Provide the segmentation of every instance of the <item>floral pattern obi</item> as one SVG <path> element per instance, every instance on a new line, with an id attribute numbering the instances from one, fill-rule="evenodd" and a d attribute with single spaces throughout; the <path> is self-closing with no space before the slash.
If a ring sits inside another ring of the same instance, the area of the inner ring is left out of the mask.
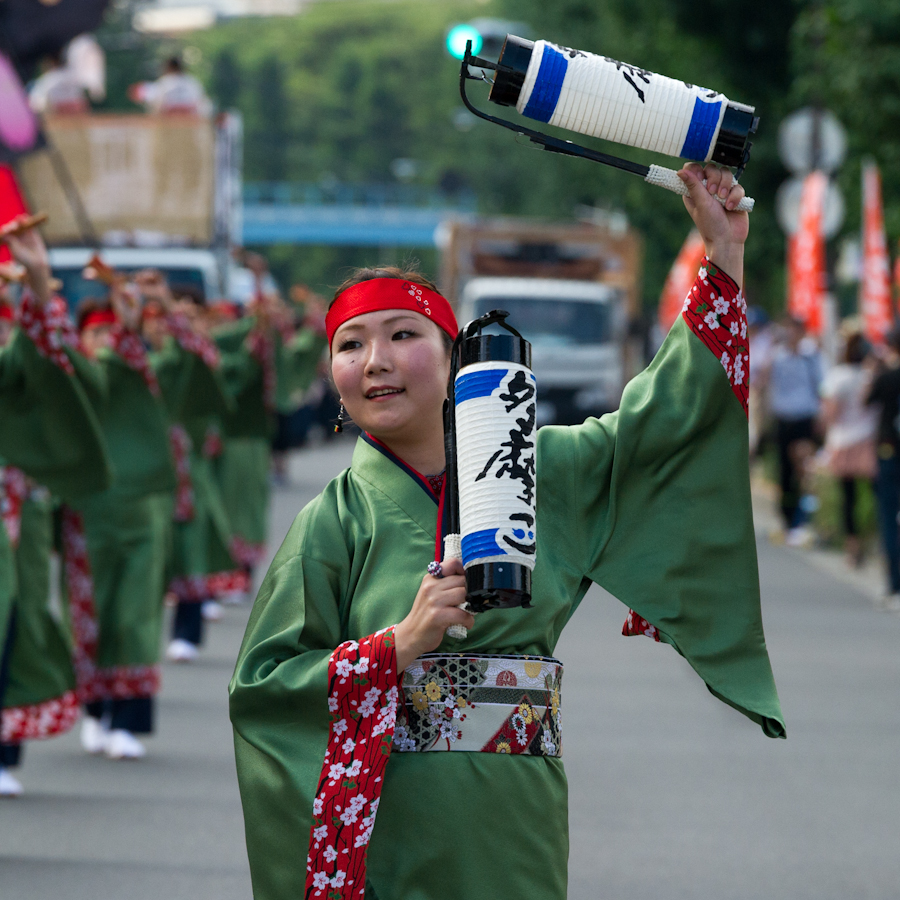
<path id="1" fill-rule="evenodd" d="M 393 741 L 394 752 L 451 751 L 484 752 L 558 757 L 562 755 L 561 696 L 562 664 L 559 660 L 542 657 L 448 654 L 437 653 L 423 655 L 405 670 Z"/>

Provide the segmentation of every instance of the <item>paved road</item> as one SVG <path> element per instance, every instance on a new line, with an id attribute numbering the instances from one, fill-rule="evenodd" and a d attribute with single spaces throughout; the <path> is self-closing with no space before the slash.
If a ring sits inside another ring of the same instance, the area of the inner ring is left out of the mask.
<path id="1" fill-rule="evenodd" d="M 599 590 L 592 590 L 558 650 L 565 663 L 566 761 L 571 787 L 570 900 L 758 900 L 765 897 L 818 900 L 887 900 L 900 897 L 900 617 L 875 611 L 868 597 L 805 562 L 801 553 L 762 546 L 760 556 L 767 635 L 787 721 L 789 741 L 774 741 L 714 699 L 673 650 L 644 639 L 619 637 L 624 608 Z M 0 803 L 0 900 L 160 900 L 249 900 L 250 892 L 224 694 L 248 611 L 235 608 L 213 629 L 201 661 L 193 667 L 166 667 L 157 736 L 148 742 L 149 758 L 137 763 L 113 763 L 83 756 L 74 735 L 30 746 L 22 777 L 29 792 L 22 800 Z M 349 444 L 299 454 L 293 464 L 293 489 L 278 492 L 273 511 L 273 533 L 279 540 L 299 507 L 349 459 Z"/>

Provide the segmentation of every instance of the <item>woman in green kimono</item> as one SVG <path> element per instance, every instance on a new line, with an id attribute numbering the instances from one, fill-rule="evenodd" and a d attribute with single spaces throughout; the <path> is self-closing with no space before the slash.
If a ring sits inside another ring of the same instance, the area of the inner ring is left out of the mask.
<path id="1" fill-rule="evenodd" d="M 302 326 L 295 334 L 284 318 L 284 311 L 276 297 L 259 299 L 251 314 L 214 330 L 212 334 L 222 357 L 222 374 L 234 407 L 222 420 L 222 451 L 216 462 L 216 473 L 232 532 L 231 553 L 247 575 L 247 591 L 252 583 L 253 571 L 264 555 L 267 536 L 271 447 L 278 397 L 305 390 L 312 382 L 326 342 L 323 334 Z"/>
<path id="2" fill-rule="evenodd" d="M 72 617 L 90 617 L 97 636 L 89 671 L 81 672 L 79 690 L 87 711 L 80 734 L 84 750 L 117 759 L 143 757 L 145 749 L 135 735 L 152 733 L 154 699 L 160 684 L 159 662 L 163 609 L 166 545 L 157 512 L 159 498 L 171 496 L 177 484 L 168 441 L 168 422 L 158 380 L 137 331 L 140 314 L 139 300 L 123 282 L 111 287 L 112 306 L 97 303 L 80 311 L 78 325 L 82 354 L 72 347 L 68 352 L 86 382 L 93 380 L 96 408 L 113 464 L 114 481 L 108 490 L 94 494 L 77 505 L 83 519 L 93 591 L 93 609 L 85 609 L 78 598 L 72 604 Z"/>
<path id="3" fill-rule="evenodd" d="M 31 290 L 26 292 L 18 313 L 18 328 L 0 332 L 0 456 L 8 465 L 0 468 L 0 506 L 3 516 L 0 532 L 0 700 L 3 713 L 0 740 L 0 796 L 21 794 L 21 787 L 6 769 L 19 763 L 21 741 L 60 734 L 75 724 L 78 708 L 66 629 L 50 608 L 50 557 L 52 545 L 52 506 L 49 492 L 71 501 L 107 487 L 110 480 L 109 462 L 98 424 L 90 404 L 61 345 L 58 316 L 52 308 L 48 256 L 39 235 L 31 230 L 6 238 L 15 258 L 25 266 Z"/>
<path id="4" fill-rule="evenodd" d="M 230 688 L 237 761 L 255 899 L 374 897 L 391 900 L 509 897 L 562 900 L 566 897 L 567 789 L 561 754 L 560 663 L 551 657 L 561 631 L 594 581 L 630 607 L 625 632 L 647 634 L 678 649 L 716 696 L 758 723 L 767 736 L 782 737 L 784 728 L 762 631 L 747 460 L 745 304 L 740 289 L 748 216 L 733 209 L 744 193 L 726 170 L 689 164 L 680 175 L 691 193 L 685 203 L 706 243 L 707 255 L 684 310 L 650 367 L 627 386 L 618 412 L 572 427 L 544 427 L 536 436 L 537 541 L 531 607 L 473 616 L 458 608 L 466 596 L 461 562 L 440 558 L 439 487 L 444 458 L 441 409 L 449 375 L 449 342 L 457 327 L 448 303 L 416 276 L 370 270 L 341 289 L 328 315 L 333 378 L 347 412 L 363 431 L 350 466 L 300 513 L 270 568 L 254 606 Z M 462 641 L 444 635 L 450 624 L 469 628 Z M 474 835 L 473 822 L 490 838 Z"/>

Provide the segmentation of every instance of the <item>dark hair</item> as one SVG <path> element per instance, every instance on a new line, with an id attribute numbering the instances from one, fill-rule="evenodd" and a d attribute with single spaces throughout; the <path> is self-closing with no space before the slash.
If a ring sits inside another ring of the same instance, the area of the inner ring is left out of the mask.
<path id="1" fill-rule="evenodd" d="M 328 308 L 330 310 L 340 295 L 349 288 L 366 281 L 382 278 L 389 279 L 402 279 L 423 286 L 436 293 L 440 294 L 436 286 L 432 281 L 410 266 L 402 268 L 394 266 L 384 266 L 380 267 L 361 267 L 354 270 L 336 290 Z M 444 341 L 445 347 L 449 354 L 453 344 L 453 339 L 443 329 L 439 329 Z"/>
<path id="2" fill-rule="evenodd" d="M 180 73 L 184 72 L 184 65 L 179 55 L 172 55 L 165 61 L 165 69 Z"/>
<path id="3" fill-rule="evenodd" d="M 868 352 L 868 345 L 863 335 L 857 331 L 847 336 L 843 357 L 846 364 L 858 364 L 863 362 Z"/>
<path id="4" fill-rule="evenodd" d="M 76 322 L 79 333 L 83 330 L 83 324 L 86 319 L 91 313 L 109 311 L 113 308 L 107 298 L 88 297 L 79 302 L 76 312 Z"/>

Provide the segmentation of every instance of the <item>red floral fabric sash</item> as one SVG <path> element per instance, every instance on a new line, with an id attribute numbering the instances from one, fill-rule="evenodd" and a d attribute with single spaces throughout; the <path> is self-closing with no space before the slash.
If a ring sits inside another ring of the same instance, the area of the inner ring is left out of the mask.
<path id="1" fill-rule="evenodd" d="M 376 817 L 385 770 L 391 751 L 399 694 L 399 684 L 393 626 L 359 641 L 348 641 L 337 647 L 330 657 L 328 706 L 332 716 L 328 746 L 313 805 L 314 822 L 311 831 L 304 898 L 326 898 L 332 900 L 363 897 L 365 893 L 367 849 Z"/>
<path id="2" fill-rule="evenodd" d="M 160 396 L 160 388 L 154 371 L 150 363 L 146 349 L 140 337 L 134 332 L 126 329 L 120 325 L 115 325 L 111 331 L 111 349 L 121 357 L 130 368 L 140 373 L 148 388 L 154 396 Z"/>
<path id="3" fill-rule="evenodd" d="M 40 354 L 50 360 L 69 375 L 74 374 L 74 367 L 63 349 L 64 343 L 60 325 L 59 311 L 54 308 L 53 301 L 45 306 L 37 303 L 30 291 L 25 291 L 18 309 L 18 325 L 34 344 Z"/>
<path id="4" fill-rule="evenodd" d="M 175 495 L 174 522 L 186 522 L 192 520 L 195 512 L 193 490 L 190 467 L 190 454 L 192 446 L 191 438 L 183 425 L 175 424 L 169 428 L 169 435 L 170 447 L 175 468 L 177 482 Z"/>
<path id="5" fill-rule="evenodd" d="M 10 543 L 15 550 L 19 545 L 21 529 L 21 516 L 23 503 L 28 493 L 28 485 L 26 476 L 21 470 L 10 466 L 0 468 L 0 512 Z"/>
<path id="6" fill-rule="evenodd" d="M 168 315 L 167 326 L 169 332 L 184 349 L 200 357 L 208 367 L 214 369 L 218 367 L 220 360 L 218 349 L 215 344 L 209 337 L 199 334 L 193 330 L 186 316 L 177 313 Z"/>
<path id="7" fill-rule="evenodd" d="M 683 317 L 696 336 L 710 349 L 721 362 L 733 391 L 748 415 L 749 373 L 749 342 L 747 334 L 747 304 L 740 289 L 730 276 L 715 267 L 705 256 L 696 279 L 684 303 Z"/>

